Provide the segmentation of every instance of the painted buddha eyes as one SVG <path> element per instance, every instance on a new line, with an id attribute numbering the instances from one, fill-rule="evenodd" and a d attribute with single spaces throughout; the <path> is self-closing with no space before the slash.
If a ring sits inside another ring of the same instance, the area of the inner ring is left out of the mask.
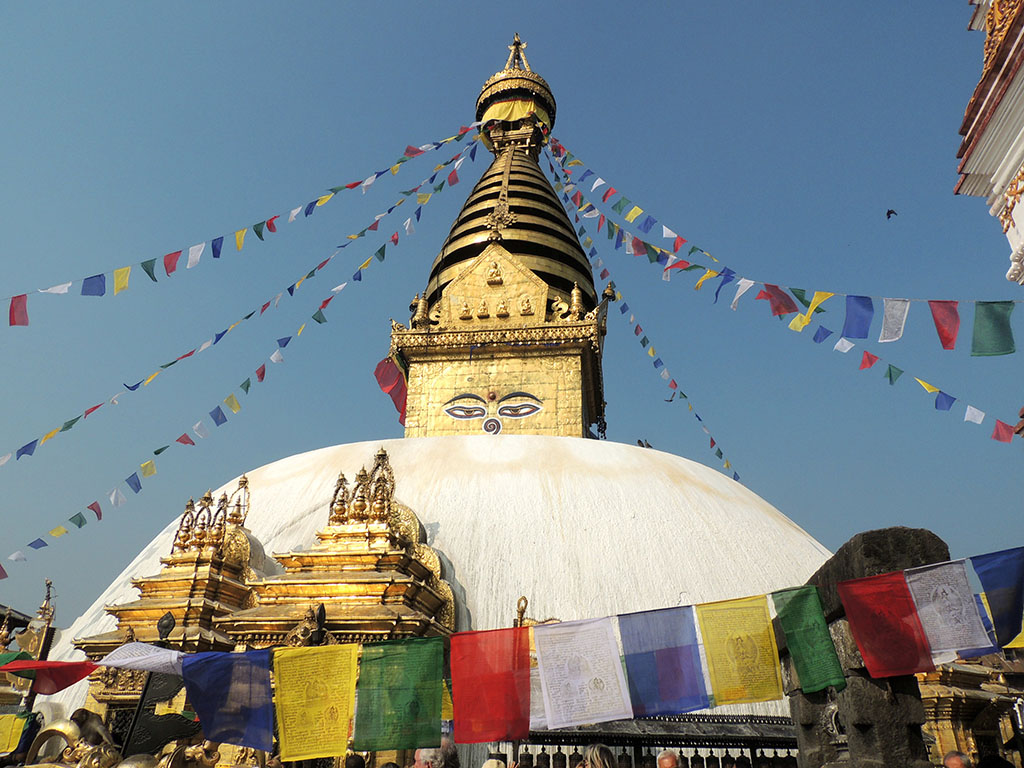
<path id="1" fill-rule="evenodd" d="M 531 402 L 524 402 L 516 404 L 508 404 L 500 406 L 497 411 L 499 416 L 511 418 L 523 418 L 535 414 L 541 410 L 541 406 Z"/>
<path id="2" fill-rule="evenodd" d="M 486 408 L 481 406 L 451 405 L 444 409 L 447 414 L 453 418 L 462 420 L 483 418 L 486 414 Z"/>
<path id="3" fill-rule="evenodd" d="M 542 401 L 534 395 L 524 392 L 511 392 L 497 400 L 496 416 L 511 419 L 522 419 L 533 415 L 542 410 Z M 443 405 L 443 411 L 453 419 L 466 420 L 485 419 L 488 415 L 488 400 L 474 393 L 462 393 L 454 397 Z M 500 432 L 500 418 L 491 418 L 484 421 L 484 431 L 493 434 Z M 495 393 L 489 393 L 488 398 L 492 403 L 495 399 Z"/>

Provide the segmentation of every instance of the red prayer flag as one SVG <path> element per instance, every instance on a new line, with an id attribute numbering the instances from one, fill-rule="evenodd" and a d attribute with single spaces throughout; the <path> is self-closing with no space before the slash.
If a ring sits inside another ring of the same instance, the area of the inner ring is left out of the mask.
<path id="1" fill-rule="evenodd" d="M 0 580 L 8 578 L 8 575 L 5 569 L 4 569 L 2 565 L 0 565 Z"/>
<path id="2" fill-rule="evenodd" d="M 368 231 L 377 231 L 379 224 L 379 219 L 377 219 L 369 226 L 367 228 Z"/>
<path id="3" fill-rule="evenodd" d="M 194 442 L 187 433 L 184 433 L 174 441 L 184 445 L 190 445 L 194 446 L 195 444 Z"/>
<path id="4" fill-rule="evenodd" d="M 264 381 L 266 369 L 265 363 L 258 368 L 257 367 L 256 372 L 257 381 L 261 383 Z"/>
<path id="5" fill-rule="evenodd" d="M 453 186 L 459 183 L 459 178 L 457 174 L 457 169 L 453 169 L 448 176 L 447 179 L 449 186 Z"/>
<path id="6" fill-rule="evenodd" d="M 268 301 L 262 307 L 260 311 L 260 315 L 262 315 L 269 307 L 271 303 L 272 302 Z"/>
<path id="7" fill-rule="evenodd" d="M 90 414 L 102 407 L 103 403 L 99 404 L 89 408 L 84 412 L 83 418 L 87 418 Z"/>
<path id="8" fill-rule="evenodd" d="M 276 215 L 266 220 L 266 226 L 267 230 L 273 233 L 277 232 L 275 221 L 280 215 Z"/>
<path id="9" fill-rule="evenodd" d="M 329 257 L 330 258 L 326 259 L 319 264 L 317 265 L 316 270 L 318 271 L 320 270 L 330 262 L 331 258 Z"/>
<path id="10" fill-rule="evenodd" d="M 859 370 L 867 369 L 873 366 L 878 360 L 878 356 L 872 354 L 865 350 L 863 353 L 862 359 Z"/>
<path id="11" fill-rule="evenodd" d="M 424 150 L 420 150 L 419 148 L 409 145 L 404 152 L 404 156 L 411 158 L 424 154 Z"/>
<path id="12" fill-rule="evenodd" d="M 931 652 L 903 572 L 900 571 L 838 583 L 837 588 L 848 618 L 850 628 L 870 675 L 876 678 L 913 674 L 934 669 Z"/>
<path id="13" fill-rule="evenodd" d="M 632 245 L 633 255 L 636 256 L 642 253 L 646 253 L 646 247 L 643 241 L 636 237 L 633 237 L 631 245 Z"/>
<path id="14" fill-rule="evenodd" d="M 754 299 L 765 299 L 769 300 L 773 316 L 783 316 L 790 313 L 797 313 L 798 309 L 793 299 L 776 285 L 764 283 L 765 289 L 760 291 Z"/>
<path id="15" fill-rule="evenodd" d="M 402 371 L 390 356 L 379 362 L 374 371 L 374 375 L 382 391 L 390 396 L 400 416 L 399 421 L 404 426 L 407 404 L 407 383 Z"/>
<path id="16" fill-rule="evenodd" d="M 608 278 L 610 274 L 609 270 L 607 269 L 603 269 L 600 274 L 599 277 L 603 280 Z"/>
<path id="17" fill-rule="evenodd" d="M 391 242 L 395 245 L 397 245 L 399 241 L 399 235 L 397 231 L 390 237 Z"/>
<path id="18" fill-rule="evenodd" d="M 193 350 L 178 357 L 176 360 L 177 361 L 187 358 L 191 356 L 195 353 L 196 349 L 193 349 Z"/>
<path id="19" fill-rule="evenodd" d="M 674 241 L 673 246 L 673 251 L 678 252 L 682 245 L 688 241 L 686 239 L 681 237 L 682 236 L 677 236 Z"/>
<path id="20" fill-rule="evenodd" d="M 1009 443 L 1012 441 L 1014 434 L 1014 428 L 1009 424 L 1003 422 L 997 419 L 995 425 L 991 438 L 1000 442 Z"/>
<path id="21" fill-rule="evenodd" d="M 955 348 L 960 322 L 957 301 L 933 301 L 928 302 L 932 315 L 943 349 L 951 350 Z"/>
<path id="22" fill-rule="evenodd" d="M 38 694 L 53 694 L 65 689 L 81 680 L 97 669 L 98 665 L 88 661 L 67 662 L 55 661 L 17 660 L 0 667 L 0 671 L 7 672 L 20 677 L 34 678 L 31 691 Z"/>
<path id="23" fill-rule="evenodd" d="M 607 202 L 609 198 L 616 194 L 617 190 L 613 187 L 609 187 L 602 197 L 602 202 Z"/>
<path id="24" fill-rule="evenodd" d="M 670 269 L 686 269 L 690 267 L 691 263 L 685 260 L 679 259 L 668 266 L 662 271 L 666 271 Z"/>
<path id="25" fill-rule="evenodd" d="M 360 186 L 363 183 L 361 179 L 360 181 L 351 182 L 351 183 L 345 185 L 346 190 L 347 189 L 353 189 Z"/>
<path id="26" fill-rule="evenodd" d="M 597 230 L 600 233 L 604 228 L 605 221 L 605 217 L 603 213 L 601 213 L 599 219 Z"/>
<path id="27" fill-rule="evenodd" d="M 327 307 L 331 301 L 335 298 L 336 294 L 323 300 L 319 308 L 321 310 Z"/>
<path id="28" fill-rule="evenodd" d="M 89 509 L 94 512 L 98 521 L 102 520 L 102 513 L 100 505 L 98 502 L 94 501 L 85 508 Z"/>
<path id="29" fill-rule="evenodd" d="M 451 636 L 451 662 L 454 727 L 458 743 L 477 743 L 526 739 L 529 735 L 530 687 L 529 627 L 458 633 Z"/>
<path id="30" fill-rule="evenodd" d="M 676 390 L 678 386 L 676 381 L 674 379 L 670 381 L 668 385 L 670 389 Z"/>
<path id="31" fill-rule="evenodd" d="M 170 276 L 177 268 L 177 264 L 182 252 L 183 251 L 179 251 L 167 254 L 163 258 L 163 262 L 165 269 L 166 275 Z"/>
<path id="32" fill-rule="evenodd" d="M 23 295 L 13 296 L 10 301 L 9 318 L 9 322 L 10 326 L 29 326 L 29 321 L 27 307 L 27 294 L 21 294 Z"/>

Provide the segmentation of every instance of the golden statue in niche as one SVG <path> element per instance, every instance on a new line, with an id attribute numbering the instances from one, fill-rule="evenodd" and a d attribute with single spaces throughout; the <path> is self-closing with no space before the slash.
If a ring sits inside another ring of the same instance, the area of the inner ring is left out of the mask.
<path id="1" fill-rule="evenodd" d="M 501 269 L 496 261 L 491 261 L 487 277 L 487 283 L 490 285 L 499 285 L 503 283 L 503 279 Z"/>

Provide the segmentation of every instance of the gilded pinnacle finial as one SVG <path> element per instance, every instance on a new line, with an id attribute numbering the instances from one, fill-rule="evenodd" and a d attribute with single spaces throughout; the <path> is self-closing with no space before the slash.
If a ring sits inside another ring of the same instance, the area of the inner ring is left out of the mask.
<path id="1" fill-rule="evenodd" d="M 505 70 L 518 69 L 528 71 L 532 71 L 526 59 L 524 51 L 528 44 L 522 41 L 517 33 L 514 33 L 513 43 L 508 46 L 510 53 L 505 66 Z"/>

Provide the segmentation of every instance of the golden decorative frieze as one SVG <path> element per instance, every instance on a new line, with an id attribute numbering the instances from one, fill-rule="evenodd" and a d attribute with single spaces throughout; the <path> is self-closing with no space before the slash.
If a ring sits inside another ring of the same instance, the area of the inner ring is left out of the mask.
<path id="1" fill-rule="evenodd" d="M 997 54 L 1012 24 L 1024 5 L 1024 0 L 992 0 L 985 18 L 985 25 L 986 39 L 984 49 L 984 58 L 983 71 L 986 72 L 990 70 L 995 62 Z"/>
<path id="2" fill-rule="evenodd" d="M 1024 165 L 1022 165 L 1007 186 L 1003 193 L 1003 206 L 998 215 L 999 219 L 1002 224 L 1004 235 L 1014 223 L 1012 214 L 1024 191 Z"/>
<path id="3" fill-rule="evenodd" d="M 576 323 L 544 327 L 482 330 L 478 331 L 445 331 L 426 333 L 400 331 L 392 333 L 392 348 L 397 351 L 411 349 L 423 350 L 453 348 L 466 348 L 484 345 L 505 345 L 512 344 L 517 346 L 546 345 L 556 343 L 590 345 L 597 352 L 600 347 L 600 333 L 597 323 L 589 320 Z"/>

